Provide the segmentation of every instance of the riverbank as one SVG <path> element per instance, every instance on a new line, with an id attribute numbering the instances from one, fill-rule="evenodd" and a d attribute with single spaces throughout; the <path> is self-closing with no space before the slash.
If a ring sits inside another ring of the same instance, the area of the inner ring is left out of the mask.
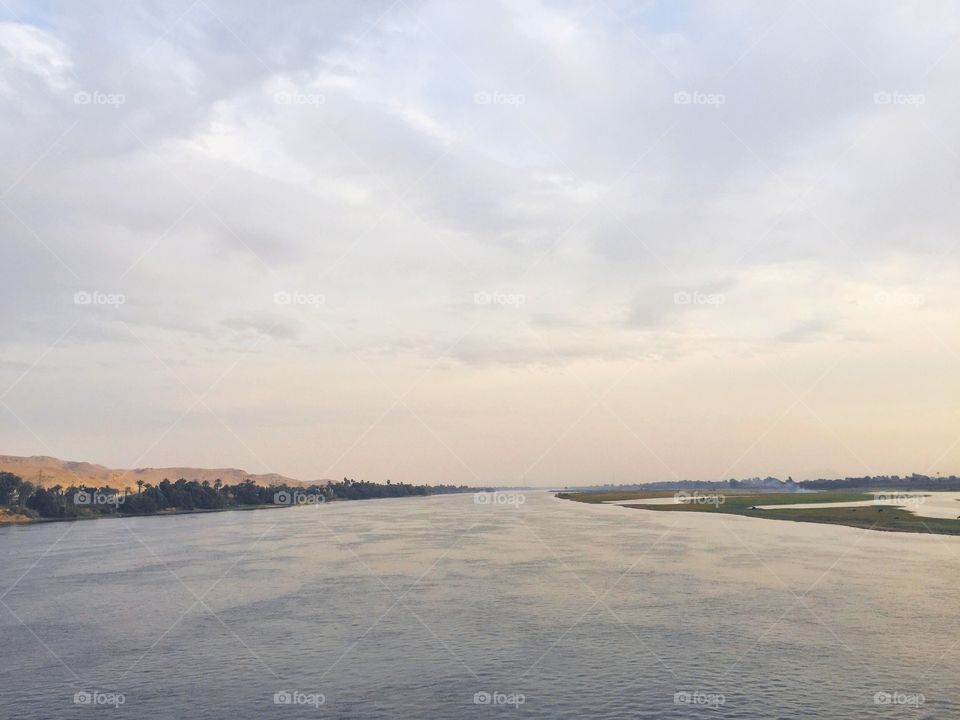
<path id="1" fill-rule="evenodd" d="M 7 508 L 0 508 L 0 526 L 7 524 L 18 524 L 35 522 L 38 519 L 24 513 L 11 510 Z"/>
<path id="2" fill-rule="evenodd" d="M 294 507 L 311 507 L 318 508 L 329 503 L 353 502 L 357 501 L 433 497 L 446 494 L 464 494 L 476 492 L 472 489 L 458 493 L 446 492 L 433 495 L 413 495 L 396 497 L 336 498 L 322 502 L 282 504 L 271 503 L 231 506 L 216 508 L 166 509 L 157 512 L 147 513 L 94 513 L 57 517 L 42 517 L 32 510 L 25 508 L 21 511 L 14 511 L 9 508 L 0 507 L 0 528 L 16 525 L 34 525 L 50 523 L 84 521 L 91 520 L 142 517 L 157 517 L 191 515 L 240 511 L 288 509 Z"/>
<path id="3" fill-rule="evenodd" d="M 0 471 L 0 508 L 7 508 L 3 524 L 57 521 L 106 517 L 133 517 L 233 510 L 245 510 L 322 504 L 335 501 L 401 497 L 418 497 L 448 493 L 476 492 L 479 488 L 449 485 L 414 485 L 407 483 L 377 483 L 345 478 L 339 482 L 326 482 L 307 486 L 261 485 L 249 479 L 233 485 L 225 485 L 217 479 L 214 483 L 181 478 L 173 482 L 165 478 L 157 484 L 139 483 L 135 494 L 130 489 L 120 492 L 110 487 L 56 485 L 49 487 L 35 485 L 12 473 Z"/>
<path id="4" fill-rule="evenodd" d="M 7 508 L 0 509 L 0 527 L 16 524 L 37 524 L 94 520 L 137 517 L 160 517 L 176 515 L 204 514 L 225 512 L 270 509 L 281 509 L 295 506 L 289 505 L 264 504 L 258 505 L 228 507 L 209 509 L 201 509 L 165 510 L 154 513 L 98 514 L 90 514 L 62 517 L 41 517 L 28 510 L 21 513 L 12 513 Z"/>
<path id="5" fill-rule="evenodd" d="M 960 495 L 953 493 L 921 492 L 881 492 L 751 493 L 721 493 L 707 492 L 675 493 L 667 491 L 650 492 L 595 492 L 557 493 L 558 498 L 593 504 L 616 504 L 633 509 L 664 512 L 695 512 L 738 515 L 760 519 L 843 525 L 879 531 L 953 535 L 960 535 Z M 953 517 L 947 513 L 951 502 L 955 502 L 957 508 Z M 931 505 L 931 516 L 922 515 L 926 503 Z"/>

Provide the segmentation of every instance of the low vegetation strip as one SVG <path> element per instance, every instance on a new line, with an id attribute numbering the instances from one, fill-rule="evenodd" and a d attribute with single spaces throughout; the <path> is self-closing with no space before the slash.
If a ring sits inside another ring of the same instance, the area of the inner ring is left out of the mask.
<path id="1" fill-rule="evenodd" d="M 893 504 L 875 502 L 875 494 L 871 492 L 756 493 L 680 492 L 655 491 L 651 492 L 592 492 L 558 493 L 558 498 L 594 504 L 616 502 L 628 508 L 664 512 L 694 512 L 737 515 L 766 519 L 833 524 L 884 531 L 960 535 L 960 519 L 924 517 Z M 873 502 L 874 504 L 856 507 L 769 508 L 774 505 L 794 505 L 802 502 L 808 504 L 826 504 L 860 502 Z M 663 498 L 677 498 L 676 502 L 664 503 Z"/>
<path id="2" fill-rule="evenodd" d="M 82 485 L 39 487 L 12 473 L 0 471 L 0 524 L 38 520 L 68 520 L 89 518 L 250 509 L 299 505 L 315 505 L 332 501 L 406 497 L 459 492 L 474 492 L 477 488 L 447 485 L 415 485 L 404 483 L 375 483 L 344 478 L 342 482 L 318 484 L 306 487 L 281 484 L 267 486 L 256 484 L 250 479 L 233 485 L 223 484 L 218 478 L 214 482 L 180 479 L 173 482 L 165 478 L 155 485 L 141 481 L 135 483 L 136 489 L 130 487 L 120 490 L 105 485 L 98 487 Z"/>

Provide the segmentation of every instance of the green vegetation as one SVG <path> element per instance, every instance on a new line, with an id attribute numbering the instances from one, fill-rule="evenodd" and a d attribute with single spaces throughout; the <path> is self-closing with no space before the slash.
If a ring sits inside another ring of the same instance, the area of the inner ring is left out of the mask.
<path id="1" fill-rule="evenodd" d="M 156 485 L 137 480 L 135 491 L 128 487 L 122 491 L 108 487 L 68 486 L 38 487 L 10 472 L 0 472 L 0 523 L 25 516 L 30 519 L 63 520 L 97 517 L 143 515 L 178 512 L 203 512 L 322 503 L 330 501 L 416 496 L 456 492 L 473 492 L 473 488 L 452 485 L 430 486 L 388 482 L 384 484 L 346 479 L 340 482 L 306 487 L 292 487 L 285 485 L 259 486 L 250 480 L 233 485 L 223 485 L 219 479 L 214 482 L 180 479 L 174 482 L 165 479 Z"/>
<path id="2" fill-rule="evenodd" d="M 960 519 L 944 519 L 919 516 L 905 509 L 887 505 L 872 505 L 864 507 L 760 509 L 756 506 L 861 502 L 874 500 L 872 493 L 856 492 L 775 493 L 720 493 L 709 492 L 687 493 L 687 502 L 664 504 L 644 504 L 644 500 L 673 497 L 677 493 L 666 491 L 648 492 L 591 492 L 559 493 L 556 497 L 587 503 L 636 500 L 636 504 L 631 503 L 624 506 L 637 509 L 666 512 L 700 512 L 738 515 L 757 518 L 846 525 L 854 527 L 886 531 L 960 535 Z"/>

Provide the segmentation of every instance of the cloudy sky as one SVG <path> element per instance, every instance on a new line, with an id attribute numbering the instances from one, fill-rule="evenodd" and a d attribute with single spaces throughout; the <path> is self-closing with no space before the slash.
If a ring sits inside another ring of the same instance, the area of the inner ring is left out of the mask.
<path id="1" fill-rule="evenodd" d="M 371 480 L 541 485 L 777 475 L 797 478 L 909 472 L 960 472 L 960 204 L 957 199 L 960 158 L 960 10 L 955 2 L 556 2 L 454 3 L 407 0 L 260 3 L 246 0 L 64 2 L 1 0 L 0 25 L 0 454 L 45 454 L 115 466 L 230 466 L 309 479 L 349 476 Z"/>

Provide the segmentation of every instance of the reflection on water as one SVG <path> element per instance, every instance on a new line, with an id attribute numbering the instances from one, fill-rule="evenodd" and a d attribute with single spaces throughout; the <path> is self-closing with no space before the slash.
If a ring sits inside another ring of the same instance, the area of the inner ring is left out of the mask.
<path id="1" fill-rule="evenodd" d="M 43 525 L 0 530 L 2 661 L 0 665 L 0 717 L 70 718 L 105 712 L 111 718 L 688 718 L 960 717 L 956 619 L 960 538 L 873 532 L 841 527 L 584 505 L 530 492 L 522 504 L 477 503 L 469 496 L 335 503 L 320 507 Z"/>

